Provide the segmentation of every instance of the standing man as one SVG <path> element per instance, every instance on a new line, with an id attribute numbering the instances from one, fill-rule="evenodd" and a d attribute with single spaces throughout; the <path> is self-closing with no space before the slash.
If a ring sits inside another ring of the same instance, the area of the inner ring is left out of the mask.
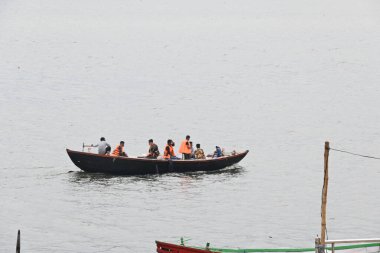
<path id="1" fill-rule="evenodd" d="M 124 141 L 120 141 L 120 143 L 115 149 L 112 153 L 112 156 L 123 156 L 127 157 L 129 156 L 125 153 L 124 146 Z"/>
<path id="2" fill-rule="evenodd" d="M 109 155 L 110 151 L 111 151 L 111 147 L 106 141 L 104 137 L 102 137 L 101 136 L 100 141 L 97 145 L 91 146 L 96 147 L 98 147 L 98 154 L 103 155 Z"/>
<path id="3" fill-rule="evenodd" d="M 190 137 L 191 136 L 187 135 L 185 140 L 183 140 L 181 144 L 179 149 L 179 153 L 182 153 L 184 159 L 190 159 L 191 157 L 191 150 L 190 141 Z"/>
<path id="4" fill-rule="evenodd" d="M 149 149 L 148 153 L 147 158 L 156 159 L 160 154 L 158 147 L 153 141 L 153 139 L 151 139 L 148 141 L 149 145 Z"/>

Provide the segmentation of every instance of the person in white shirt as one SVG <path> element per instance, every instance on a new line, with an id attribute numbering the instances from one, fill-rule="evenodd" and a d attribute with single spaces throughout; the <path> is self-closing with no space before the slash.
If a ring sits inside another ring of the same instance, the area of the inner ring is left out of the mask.
<path id="1" fill-rule="evenodd" d="M 100 140 L 100 142 L 96 145 L 93 147 L 98 147 L 98 154 L 103 155 L 109 155 L 111 150 L 111 146 L 107 143 L 104 137 L 101 137 Z"/>

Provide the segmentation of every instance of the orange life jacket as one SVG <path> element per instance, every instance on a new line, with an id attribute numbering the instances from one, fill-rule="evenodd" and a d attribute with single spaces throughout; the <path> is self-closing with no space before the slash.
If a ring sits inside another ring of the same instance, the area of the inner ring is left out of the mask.
<path id="1" fill-rule="evenodd" d="M 169 159 L 173 156 L 175 156 L 174 150 L 172 146 L 167 145 L 164 150 L 164 153 L 163 158 L 165 159 Z M 166 149 L 166 147 L 169 147 L 170 151 L 169 153 Z"/>
<path id="2" fill-rule="evenodd" d="M 113 156 L 120 156 L 123 152 L 124 154 L 124 147 L 123 147 L 119 145 L 118 145 L 112 153 Z"/>
<path id="3" fill-rule="evenodd" d="M 186 154 L 191 154 L 191 148 L 189 148 L 190 145 L 185 144 L 190 142 L 187 140 L 185 140 L 183 141 L 182 142 L 179 149 L 179 153 Z"/>

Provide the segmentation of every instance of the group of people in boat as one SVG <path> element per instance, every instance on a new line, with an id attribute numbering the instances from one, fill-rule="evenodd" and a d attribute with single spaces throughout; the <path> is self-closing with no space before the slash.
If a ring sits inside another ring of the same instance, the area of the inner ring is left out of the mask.
<path id="1" fill-rule="evenodd" d="M 148 140 L 149 146 L 148 154 L 143 158 L 156 159 L 181 159 L 181 158 L 177 157 L 174 151 L 175 142 L 170 139 L 167 140 L 167 145 L 165 146 L 163 154 L 161 156 L 158 146 L 154 143 L 153 139 Z M 186 160 L 191 159 L 206 159 L 206 155 L 200 145 L 201 144 L 197 144 L 195 149 L 189 135 L 187 135 L 185 139 L 181 143 L 178 152 L 182 154 L 182 158 Z M 106 141 L 104 137 L 100 137 L 100 142 L 96 145 L 90 145 L 93 147 L 98 147 L 98 153 L 102 155 L 121 156 L 128 157 L 124 147 L 125 143 L 121 141 L 111 153 L 111 147 Z M 217 145 L 213 154 L 209 156 L 215 158 L 223 156 L 222 149 Z"/>

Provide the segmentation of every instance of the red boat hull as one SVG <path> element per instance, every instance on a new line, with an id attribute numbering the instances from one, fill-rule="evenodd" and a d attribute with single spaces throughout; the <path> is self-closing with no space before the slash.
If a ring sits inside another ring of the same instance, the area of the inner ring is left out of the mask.
<path id="1" fill-rule="evenodd" d="M 192 248 L 184 246 L 177 245 L 163 242 L 156 241 L 157 249 L 157 253 L 221 253 L 219 252 L 211 251 L 207 250 Z"/>

